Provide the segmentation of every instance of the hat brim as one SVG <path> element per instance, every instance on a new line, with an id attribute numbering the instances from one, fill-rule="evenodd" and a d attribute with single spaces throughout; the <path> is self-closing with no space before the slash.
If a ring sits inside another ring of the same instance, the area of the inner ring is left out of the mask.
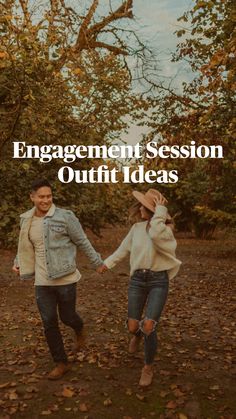
<path id="1" fill-rule="evenodd" d="M 148 202 L 145 198 L 144 194 L 138 191 L 133 191 L 132 193 L 133 195 L 141 204 L 152 212 L 154 213 L 155 211 L 155 207 Z"/>
<path id="2" fill-rule="evenodd" d="M 141 204 L 152 212 L 155 213 L 155 206 L 150 204 L 145 198 L 144 194 L 138 191 L 133 191 L 132 193 L 133 195 Z M 172 218 L 168 212 L 167 215 L 167 219 L 172 221 Z M 166 201 L 167 203 L 167 200 Z"/>

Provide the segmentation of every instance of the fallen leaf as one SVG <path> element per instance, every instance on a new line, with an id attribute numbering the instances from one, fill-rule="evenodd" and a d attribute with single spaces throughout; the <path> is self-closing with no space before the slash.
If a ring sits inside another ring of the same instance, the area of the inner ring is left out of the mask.
<path id="1" fill-rule="evenodd" d="M 85 403 L 81 403 L 79 406 L 79 410 L 82 412 L 87 412 L 89 410 L 86 404 Z"/>
<path id="2" fill-rule="evenodd" d="M 165 391 L 163 389 L 160 393 L 160 397 L 165 398 L 169 393 L 169 391 Z"/>
<path id="3" fill-rule="evenodd" d="M 146 399 L 146 397 L 144 395 L 136 394 L 137 399 L 141 401 L 145 401 Z"/>
<path id="4" fill-rule="evenodd" d="M 85 357 L 85 354 L 83 353 L 78 353 L 77 356 L 77 360 L 81 362 L 84 361 Z"/>
<path id="5" fill-rule="evenodd" d="M 8 396 L 9 400 L 17 400 L 18 398 L 18 396 L 16 392 L 14 391 L 10 391 L 12 392 L 9 392 Z"/>
<path id="6" fill-rule="evenodd" d="M 171 409 L 176 409 L 177 405 L 178 404 L 174 401 L 172 400 L 168 402 L 166 406 L 166 408 Z"/>
<path id="7" fill-rule="evenodd" d="M 10 384 L 10 382 L 5 382 L 7 383 L 0 384 L 0 389 L 8 387 Z"/>
<path id="8" fill-rule="evenodd" d="M 132 390 L 128 388 L 126 391 L 126 395 L 131 396 L 132 394 Z"/>
<path id="9" fill-rule="evenodd" d="M 89 395 L 90 392 L 86 389 L 84 388 L 80 388 L 78 393 L 80 397 L 81 396 L 84 397 Z"/>
<path id="10" fill-rule="evenodd" d="M 68 398 L 69 398 L 73 397 L 75 394 L 74 390 L 71 389 L 67 387 L 64 387 L 62 392 L 62 396 Z"/>
<path id="11" fill-rule="evenodd" d="M 31 377 L 29 378 L 28 378 L 27 382 L 30 383 L 37 383 L 39 380 L 39 378 Z"/>
<path id="12" fill-rule="evenodd" d="M 26 388 L 26 392 L 31 393 L 35 393 L 39 391 L 37 387 L 33 386 L 30 386 Z"/>
<path id="13" fill-rule="evenodd" d="M 177 388 L 177 390 L 176 388 L 173 392 L 174 396 L 178 398 L 179 397 L 185 396 L 184 395 L 184 394 L 181 390 Z"/>
<path id="14" fill-rule="evenodd" d="M 103 402 L 104 406 L 110 406 L 112 403 L 111 399 L 107 399 Z"/>
<path id="15" fill-rule="evenodd" d="M 171 375 L 170 374 L 170 372 L 165 370 L 160 370 L 160 375 L 167 376 Z"/>
<path id="16" fill-rule="evenodd" d="M 214 385 L 210 387 L 210 390 L 219 390 L 220 389 L 219 385 Z"/>
<path id="17" fill-rule="evenodd" d="M 18 363 L 18 360 L 14 360 L 12 361 L 8 361 L 8 365 L 11 365 L 9 366 L 14 365 Z"/>

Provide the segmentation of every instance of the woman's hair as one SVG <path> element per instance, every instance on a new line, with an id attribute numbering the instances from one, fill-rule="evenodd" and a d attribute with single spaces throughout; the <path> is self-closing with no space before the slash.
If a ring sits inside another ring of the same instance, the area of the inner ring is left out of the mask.
<path id="1" fill-rule="evenodd" d="M 129 220 L 131 224 L 133 224 L 144 220 L 142 218 L 141 216 L 140 209 L 142 205 L 141 203 L 137 201 L 130 207 L 129 212 Z M 153 215 L 153 212 L 149 210 L 149 209 L 145 207 L 145 209 L 147 212 L 150 218 L 151 219 Z"/>
<path id="2" fill-rule="evenodd" d="M 141 203 L 137 201 L 130 207 L 129 212 L 129 222 L 132 224 L 139 222 L 144 220 L 142 219 L 140 209 L 142 205 Z M 165 224 L 169 226 L 174 230 L 174 222 L 173 218 L 169 219 L 166 219 L 166 220 Z M 149 219 L 151 219 L 154 213 L 147 208 L 145 206 L 145 209 L 148 215 L 149 215 Z"/>

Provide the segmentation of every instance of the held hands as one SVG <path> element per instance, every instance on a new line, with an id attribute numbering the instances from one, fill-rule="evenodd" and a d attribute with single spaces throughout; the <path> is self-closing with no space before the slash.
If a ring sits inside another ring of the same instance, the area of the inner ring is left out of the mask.
<path id="1" fill-rule="evenodd" d="M 18 267 L 14 265 L 12 268 L 12 271 L 18 275 L 19 277 L 20 273 L 19 267 Z"/>
<path id="2" fill-rule="evenodd" d="M 98 267 L 96 270 L 96 272 L 100 274 L 104 274 L 108 269 L 108 267 L 104 264 L 103 264 L 99 266 Z"/>

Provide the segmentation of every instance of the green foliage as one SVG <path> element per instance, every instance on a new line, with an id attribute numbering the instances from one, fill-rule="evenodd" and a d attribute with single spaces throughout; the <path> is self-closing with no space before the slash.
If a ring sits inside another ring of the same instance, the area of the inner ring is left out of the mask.
<path id="1" fill-rule="evenodd" d="M 103 17 L 96 22 L 96 10 L 98 2 L 94 1 L 83 17 L 80 4 L 73 9 L 60 2 L 51 1 L 42 8 L 40 3 L 10 1 L 0 2 L 0 144 L 1 165 L 0 178 L 2 192 L 0 203 L 1 216 L 0 227 L 0 243 L 5 246 L 13 244 L 18 230 L 18 215 L 30 207 L 29 191 L 32 180 L 42 176 L 47 178 L 53 183 L 55 194 L 55 202 L 60 206 L 70 208 L 81 218 L 83 225 L 92 228 L 96 233 L 107 222 L 116 222 L 124 219 L 120 204 L 126 193 L 126 188 L 115 185 L 61 184 L 57 179 L 57 172 L 64 163 L 56 160 L 49 163 L 40 163 L 36 160 L 13 160 L 12 141 L 22 141 L 34 145 L 59 144 L 109 145 L 127 127 L 123 117 L 131 113 L 136 104 L 136 99 L 131 92 L 129 71 L 124 64 L 123 56 L 127 53 L 127 46 L 120 38 L 120 32 L 109 26 L 112 22 L 124 18 L 132 18 L 131 1 L 123 2 L 120 8 Z M 98 160 L 84 159 L 69 165 L 75 169 L 86 170 L 103 162 Z M 99 35 L 103 36 L 104 30 L 111 44 L 100 40 Z M 39 6 L 41 21 L 34 13 Z"/>
<path id="2" fill-rule="evenodd" d="M 202 238 L 211 238 L 216 229 L 217 225 L 223 226 L 228 228 L 232 227 L 232 228 L 236 226 L 236 214 L 233 215 L 221 210 L 213 210 L 206 207 L 195 206 L 194 213 L 196 214 L 194 222 L 194 227 L 196 236 Z"/>
<path id="3" fill-rule="evenodd" d="M 0 183 L 3 192 L 0 204 L 0 211 L 2 215 L 0 221 L 0 247 L 15 247 L 17 242 L 17 237 L 19 233 L 19 214 L 31 208 L 32 204 L 29 197 L 31 182 L 39 175 L 46 178 L 51 182 L 53 189 L 54 202 L 57 206 L 73 210 L 80 220 L 83 226 L 92 229 L 95 233 L 99 234 L 101 228 L 107 223 L 113 224 L 118 223 L 127 219 L 127 203 L 130 193 L 129 188 L 121 183 L 115 184 L 101 184 L 98 189 L 97 184 L 63 184 L 57 180 L 55 182 L 55 165 L 50 163 L 46 166 L 43 164 L 30 162 L 25 164 L 10 161 L 1 163 Z"/>
<path id="4" fill-rule="evenodd" d="M 179 215 L 176 219 L 177 226 L 182 229 L 194 230 L 197 236 L 203 237 L 210 236 L 218 225 L 225 226 L 230 218 L 235 224 L 235 185 L 236 181 L 235 164 L 236 145 L 235 140 L 236 131 L 235 94 L 236 81 L 235 48 L 236 43 L 235 20 L 236 15 L 235 2 L 230 0 L 199 1 L 195 0 L 195 5 L 191 11 L 183 15 L 179 20 L 189 24 L 188 30 L 177 31 L 178 38 L 190 32 L 190 36 L 179 45 L 173 60 L 178 61 L 183 60 L 188 61 L 195 77 L 191 83 L 184 82 L 182 96 L 168 87 L 159 86 L 156 98 L 150 98 L 150 105 L 154 109 L 149 124 L 153 129 L 153 137 L 157 134 L 161 134 L 163 143 L 171 144 L 189 144 L 192 139 L 199 145 L 223 145 L 224 159 L 190 159 L 174 161 L 169 160 L 164 162 L 166 168 L 178 169 L 180 181 L 166 190 L 167 194 L 174 203 L 176 211 Z M 159 167 L 163 162 L 156 161 L 151 163 Z"/>

